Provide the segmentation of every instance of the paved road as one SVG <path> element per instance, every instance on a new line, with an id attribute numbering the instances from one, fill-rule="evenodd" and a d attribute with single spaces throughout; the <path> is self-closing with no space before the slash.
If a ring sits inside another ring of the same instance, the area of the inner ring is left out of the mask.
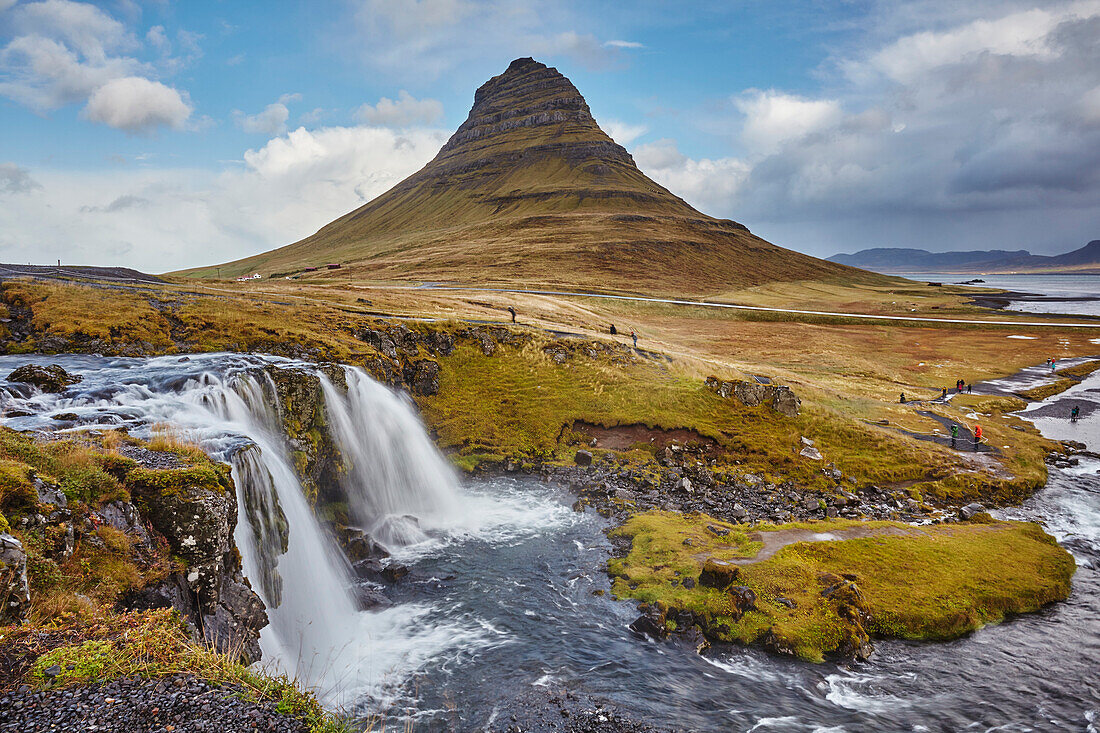
<path id="1" fill-rule="evenodd" d="M 1069 322 L 961 319 L 882 315 L 791 309 L 741 305 L 715 302 L 657 298 L 653 297 L 603 294 L 580 292 L 494 288 L 482 288 L 457 286 L 425 285 L 421 286 L 408 286 L 408 289 L 426 289 L 473 292 L 563 296 L 655 303 L 740 310 L 877 320 L 982 325 L 990 325 L 1091 328 L 1100 328 L 1100 322 Z M 407 289 L 403 286 L 393 286 L 392 289 Z"/>

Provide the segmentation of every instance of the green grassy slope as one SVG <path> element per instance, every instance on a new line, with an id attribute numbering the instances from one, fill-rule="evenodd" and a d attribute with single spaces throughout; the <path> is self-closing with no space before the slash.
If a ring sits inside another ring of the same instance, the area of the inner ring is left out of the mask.
<path id="1" fill-rule="evenodd" d="M 386 193 L 295 244 L 219 266 L 223 277 L 258 272 L 265 276 L 338 262 L 345 266 L 341 273 L 379 278 L 481 282 L 513 282 L 679 294 L 706 294 L 777 280 L 838 280 L 872 282 L 882 277 L 776 247 L 754 235 L 738 223 L 704 215 L 639 171 L 629 153 L 599 129 L 579 91 L 560 73 L 530 59 L 519 59 L 477 91 L 469 117 L 430 163 Z M 214 277 L 214 266 L 183 272 L 194 277 Z"/>

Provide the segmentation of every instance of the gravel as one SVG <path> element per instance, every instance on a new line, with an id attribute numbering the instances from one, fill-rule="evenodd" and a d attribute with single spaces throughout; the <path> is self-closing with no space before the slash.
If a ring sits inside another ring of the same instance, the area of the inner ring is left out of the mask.
<path id="1" fill-rule="evenodd" d="M 254 703 L 240 699 L 241 690 L 233 686 L 215 685 L 190 676 L 179 675 L 154 680 L 124 679 L 101 684 L 69 687 L 35 693 L 25 687 L 0 693 L 0 731 L 15 731 L 29 733 L 68 731 L 176 733 L 190 732 L 225 733 L 268 731 L 283 733 L 305 733 L 309 730 L 300 720 L 277 713 L 274 703 Z"/>

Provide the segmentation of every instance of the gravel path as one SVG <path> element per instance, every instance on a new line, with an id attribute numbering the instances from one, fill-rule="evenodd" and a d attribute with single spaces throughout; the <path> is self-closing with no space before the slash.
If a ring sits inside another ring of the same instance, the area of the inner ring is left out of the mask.
<path id="1" fill-rule="evenodd" d="M 273 703 L 253 703 L 239 699 L 240 690 L 234 687 L 213 685 L 190 676 L 175 676 L 152 680 L 118 680 L 100 685 L 78 686 L 42 692 L 32 692 L 24 689 L 0 693 L 0 731 L 16 731 L 23 733 L 94 731 L 98 733 L 231 733 L 261 731 L 284 733 L 307 733 L 308 728 L 298 720 L 278 713 Z"/>

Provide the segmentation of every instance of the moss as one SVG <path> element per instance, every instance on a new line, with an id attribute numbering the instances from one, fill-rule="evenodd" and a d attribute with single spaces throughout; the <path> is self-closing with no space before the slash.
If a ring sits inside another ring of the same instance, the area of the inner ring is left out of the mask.
<path id="1" fill-rule="evenodd" d="M 1054 395 L 1059 394 L 1078 384 L 1078 380 L 1070 378 L 1059 378 L 1053 382 L 1041 385 L 1028 389 L 1017 392 L 1018 395 L 1030 401 L 1040 401 Z"/>
<path id="2" fill-rule="evenodd" d="M 37 442 L 31 436 L 19 433 L 7 428 L 0 428 L 0 459 L 24 464 L 44 479 L 48 478 L 57 483 L 70 501 L 79 501 L 90 503 L 120 499 L 128 499 L 128 495 L 118 479 L 105 469 L 103 465 L 111 465 L 114 459 L 90 445 L 73 440 Z"/>
<path id="3" fill-rule="evenodd" d="M 163 496 L 177 495 L 195 489 L 204 489 L 226 493 L 232 491 L 232 486 L 229 467 L 212 462 L 178 469 L 153 469 L 142 467 L 134 468 L 127 476 L 127 484 L 137 493 L 154 492 Z"/>
<path id="4" fill-rule="evenodd" d="M 724 524 L 703 516 L 655 512 L 634 516 L 614 533 L 633 539 L 629 555 L 609 562 L 614 594 L 664 607 L 691 610 L 704 620 L 708 636 L 745 643 L 763 642 L 813 662 L 859 643 L 861 633 L 917 639 L 951 639 L 1011 614 L 1033 611 L 1069 595 L 1074 559 L 1035 524 L 984 520 L 980 523 L 916 528 L 898 523 L 829 522 L 757 528 L 762 532 L 809 527 L 818 532 L 863 528 L 869 536 L 826 542 L 800 542 L 785 546 L 768 559 L 740 565 L 737 581 L 756 592 L 756 609 L 738 617 L 726 592 L 700 585 L 688 589 L 679 580 L 699 575 L 706 558 L 728 559 L 751 556 L 758 545 L 743 527 Z M 730 531 L 721 538 L 704 529 L 708 524 Z"/>

